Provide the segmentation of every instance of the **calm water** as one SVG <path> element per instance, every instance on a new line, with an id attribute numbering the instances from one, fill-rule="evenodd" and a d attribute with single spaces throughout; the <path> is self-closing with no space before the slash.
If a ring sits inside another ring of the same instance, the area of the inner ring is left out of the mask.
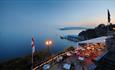
<path id="1" fill-rule="evenodd" d="M 65 40 L 60 39 L 60 37 L 58 36 L 62 35 L 66 35 L 71 34 L 76 35 L 82 30 L 73 30 L 61 31 L 55 28 L 53 28 L 48 30 L 46 29 L 42 30 L 42 32 L 40 32 L 40 30 L 32 32 L 33 31 L 23 32 L 25 31 L 19 32 L 2 32 L 0 35 L 0 44 L 1 42 L 0 47 L 0 62 L 6 61 L 14 58 L 20 57 L 31 54 L 31 38 L 33 34 L 35 38 L 35 42 L 36 50 L 38 51 L 43 49 L 47 47 L 45 45 L 44 43 L 46 39 L 50 39 L 53 40 L 53 44 L 51 48 L 50 47 L 50 51 L 53 53 L 56 53 L 60 51 L 63 51 L 65 47 L 67 47 L 71 45 L 77 45 L 77 43 L 73 42 L 72 42 Z"/>

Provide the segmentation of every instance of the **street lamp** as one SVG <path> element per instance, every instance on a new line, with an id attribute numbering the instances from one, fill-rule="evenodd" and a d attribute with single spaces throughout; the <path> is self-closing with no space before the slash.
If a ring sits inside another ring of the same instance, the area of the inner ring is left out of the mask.
<path id="1" fill-rule="evenodd" d="M 51 44 L 52 46 L 53 41 L 52 43 L 52 40 L 46 40 L 45 43 L 45 45 L 49 47 Z"/>
<path id="2" fill-rule="evenodd" d="M 47 40 L 46 39 L 45 44 L 48 48 L 48 52 L 50 53 L 49 49 L 52 44 L 53 44 L 52 40 Z"/>

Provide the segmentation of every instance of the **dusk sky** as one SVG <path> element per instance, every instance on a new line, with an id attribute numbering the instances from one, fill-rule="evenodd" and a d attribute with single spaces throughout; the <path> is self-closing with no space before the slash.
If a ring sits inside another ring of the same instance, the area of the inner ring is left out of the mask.
<path id="1" fill-rule="evenodd" d="M 43 29 L 52 27 L 57 28 L 68 26 L 82 26 L 84 27 L 89 26 L 93 27 L 101 23 L 107 23 L 107 9 L 109 9 L 111 14 L 112 20 L 112 21 L 110 22 L 115 23 L 115 8 L 114 10 L 115 5 L 115 1 L 113 0 L 78 0 L 48 0 L 34 0 L 36 1 L 31 0 L 27 1 L 28 0 L 23 0 L 19 1 L 15 0 L 0 0 L 0 32 L 7 32 L 12 31 L 16 32 L 21 30 L 23 32 L 24 30 L 24 32 L 29 30 L 32 31 L 37 30 L 35 29 L 41 30 Z"/>

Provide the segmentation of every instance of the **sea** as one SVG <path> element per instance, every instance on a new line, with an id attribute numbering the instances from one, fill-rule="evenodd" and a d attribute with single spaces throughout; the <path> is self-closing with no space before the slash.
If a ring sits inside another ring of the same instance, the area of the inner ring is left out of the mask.
<path id="1" fill-rule="evenodd" d="M 19 32 L 1 32 L 0 35 L 0 63 L 11 60 L 12 59 L 18 58 L 19 57 L 23 57 L 27 55 L 30 55 L 32 51 L 31 40 L 32 42 L 32 36 L 34 36 L 35 42 L 35 47 L 37 52 L 38 50 L 38 52 L 46 48 L 47 46 L 45 45 L 45 41 L 49 39 L 53 41 L 53 43 L 50 47 L 50 52 L 55 54 L 64 50 L 64 48 L 71 46 L 77 47 L 77 42 L 67 41 L 69 40 L 60 39 L 60 36 L 69 35 L 79 35 L 77 34 L 83 30 L 62 30 L 62 31 L 56 28 L 52 28 L 54 29 L 46 30 L 48 29 L 44 30 L 40 30 L 24 32 L 25 31 Z"/>

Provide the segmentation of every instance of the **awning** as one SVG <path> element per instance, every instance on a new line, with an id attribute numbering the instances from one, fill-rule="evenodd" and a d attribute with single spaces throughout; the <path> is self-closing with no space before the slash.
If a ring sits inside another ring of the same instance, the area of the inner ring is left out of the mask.
<path id="1" fill-rule="evenodd" d="M 86 43 L 86 44 L 89 43 L 105 43 L 105 40 L 109 37 L 105 36 L 102 36 L 104 37 L 100 37 L 92 39 L 79 42 L 78 41 L 79 44 Z"/>

